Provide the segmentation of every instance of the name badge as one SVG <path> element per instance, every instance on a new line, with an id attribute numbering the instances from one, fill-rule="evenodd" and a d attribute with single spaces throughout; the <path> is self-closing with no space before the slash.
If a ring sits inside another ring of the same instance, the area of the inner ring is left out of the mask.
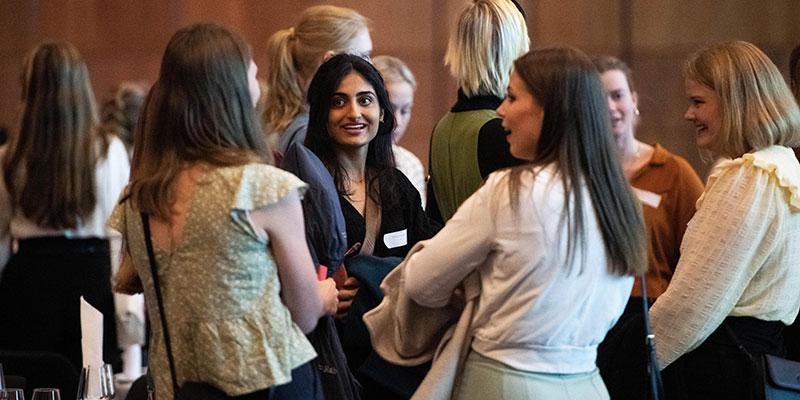
<path id="1" fill-rule="evenodd" d="M 385 234 L 383 238 L 385 244 L 388 249 L 395 248 L 407 245 L 407 229 Z"/>
<path id="2" fill-rule="evenodd" d="M 658 208 L 661 202 L 662 196 L 656 193 L 636 188 L 633 189 L 638 199 L 643 203 L 653 208 Z"/>

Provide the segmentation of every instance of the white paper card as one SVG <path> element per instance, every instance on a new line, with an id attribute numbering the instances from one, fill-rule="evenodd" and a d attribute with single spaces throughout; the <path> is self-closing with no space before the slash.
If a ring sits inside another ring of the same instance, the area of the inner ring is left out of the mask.
<path id="1" fill-rule="evenodd" d="M 104 363 L 102 358 L 103 330 L 103 314 L 87 302 L 81 296 L 80 301 L 81 335 L 81 342 L 84 367 L 91 366 L 90 373 L 99 376 L 99 370 Z M 88 395 L 100 395 L 100 384 L 99 379 L 90 379 L 88 391 Z"/>
<path id="2" fill-rule="evenodd" d="M 407 229 L 385 234 L 383 239 L 385 244 L 388 249 L 404 246 L 408 243 L 407 236 Z"/>
<path id="3" fill-rule="evenodd" d="M 641 189 L 633 188 L 634 191 L 639 200 L 643 203 L 653 208 L 657 208 L 660 204 L 662 196 L 656 193 Z"/>

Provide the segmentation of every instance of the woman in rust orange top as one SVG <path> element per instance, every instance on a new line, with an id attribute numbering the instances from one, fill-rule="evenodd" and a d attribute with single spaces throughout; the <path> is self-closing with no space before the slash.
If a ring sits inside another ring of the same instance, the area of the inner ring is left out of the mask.
<path id="1" fill-rule="evenodd" d="M 641 203 L 648 234 L 648 271 L 646 275 L 646 294 L 650 305 L 666 290 L 680 257 L 680 246 L 688 222 L 695 213 L 696 202 L 703 190 L 703 185 L 697 174 L 685 159 L 669 152 L 658 144 L 650 145 L 636 139 L 634 133 L 639 114 L 638 105 L 638 96 L 631 78 L 631 70 L 624 62 L 612 56 L 601 56 L 593 59 L 606 90 L 614 140 L 624 172 Z M 624 313 L 598 349 L 598 364 L 612 399 L 641 398 L 641 385 L 631 384 L 631 379 L 639 379 L 644 384 L 644 342 L 642 292 L 641 281 L 636 279 Z M 631 373 L 641 374 L 635 378 Z"/>

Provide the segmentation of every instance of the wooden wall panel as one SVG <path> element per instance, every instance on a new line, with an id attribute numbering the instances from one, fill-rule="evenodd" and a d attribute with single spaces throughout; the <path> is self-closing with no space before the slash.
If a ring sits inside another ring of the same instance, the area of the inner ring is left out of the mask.
<path id="1" fill-rule="evenodd" d="M 255 59 L 263 71 L 266 67 L 264 43 L 272 33 L 295 23 L 303 9 L 311 5 L 328 3 L 357 9 L 371 19 L 375 55 L 390 54 L 404 59 L 413 70 L 419 83 L 413 117 L 404 144 L 427 162 L 428 140 L 433 126 L 454 102 L 456 87 L 443 63 L 447 40 L 458 14 L 470 0 L 298 0 L 290 1 L 268 0 L 5 0 L 0 3 L 0 104 L 0 125 L 16 129 L 20 89 L 19 80 L 22 58 L 29 49 L 45 39 L 67 40 L 75 44 L 87 59 L 98 100 L 121 80 L 140 80 L 151 82 L 156 78 L 162 53 L 168 39 L 178 28 L 194 22 L 208 20 L 235 27 L 252 46 Z M 659 142 L 691 160 L 700 171 L 707 169 L 699 160 L 690 128 L 682 119 L 685 104 L 680 66 L 687 54 L 703 45 L 723 40 L 740 39 L 752 41 L 763 48 L 784 71 L 787 57 L 794 45 L 800 43 L 800 8 L 795 0 L 773 0 L 766 2 L 727 0 L 677 0 L 666 2 L 639 0 L 520 0 L 527 13 L 527 19 L 534 46 L 568 44 L 592 53 L 623 54 L 634 70 L 640 93 L 642 119 L 638 135 L 648 142 Z"/>

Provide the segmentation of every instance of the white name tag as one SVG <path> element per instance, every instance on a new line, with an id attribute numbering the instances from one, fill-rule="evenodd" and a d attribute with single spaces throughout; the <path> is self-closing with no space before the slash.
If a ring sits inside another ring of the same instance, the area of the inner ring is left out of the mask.
<path id="1" fill-rule="evenodd" d="M 645 204 L 653 208 L 658 208 L 661 201 L 662 196 L 658 194 L 649 191 L 636 188 L 632 188 L 640 201 Z"/>
<path id="2" fill-rule="evenodd" d="M 407 240 L 407 230 L 403 228 L 403 230 L 385 234 L 383 239 L 385 244 L 388 249 L 404 246 L 408 243 Z"/>

